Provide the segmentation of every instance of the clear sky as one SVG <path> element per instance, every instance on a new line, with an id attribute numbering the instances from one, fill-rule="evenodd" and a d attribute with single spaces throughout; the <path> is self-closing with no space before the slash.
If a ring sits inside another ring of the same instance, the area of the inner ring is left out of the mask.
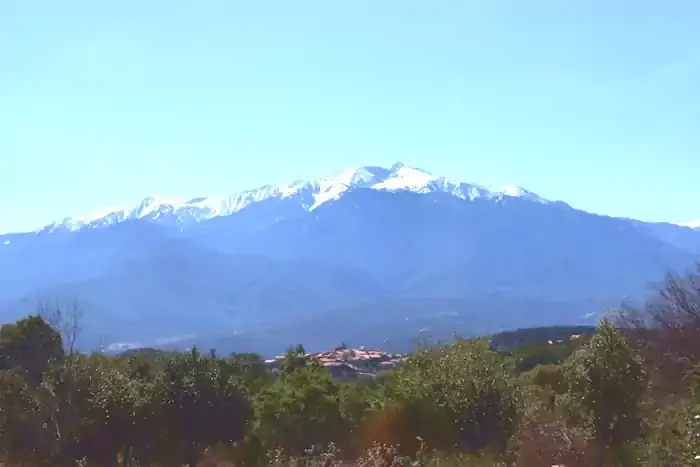
<path id="1" fill-rule="evenodd" d="M 0 1 L 0 231 L 30 230 L 67 215 L 83 215 L 106 205 L 130 203 L 149 195 L 195 196 L 232 193 L 261 185 L 315 177 L 353 165 L 392 165 L 396 160 L 462 181 L 488 184 L 515 183 L 535 192 L 598 213 L 666 221 L 700 220 L 700 1 L 696 0 L 510 0 L 358 0 L 348 1 L 120 0 Z"/>

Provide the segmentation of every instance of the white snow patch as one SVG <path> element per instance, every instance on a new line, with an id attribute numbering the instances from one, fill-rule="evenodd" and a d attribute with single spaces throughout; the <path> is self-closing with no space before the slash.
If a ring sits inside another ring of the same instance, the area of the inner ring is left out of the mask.
<path id="1" fill-rule="evenodd" d="M 337 199 L 349 190 L 360 188 L 387 191 L 408 191 L 418 193 L 442 192 L 463 199 L 518 197 L 544 203 L 549 202 L 532 193 L 517 186 L 508 186 L 501 188 L 489 188 L 475 184 L 457 182 L 399 163 L 389 168 L 362 166 L 351 167 L 334 174 L 310 181 L 295 181 L 288 185 L 275 186 L 269 185 L 227 196 L 207 196 L 187 200 L 169 197 L 149 197 L 130 207 L 118 206 L 101 209 L 86 216 L 68 217 L 46 226 L 36 231 L 51 231 L 59 229 L 74 231 L 87 227 L 107 226 L 130 220 L 146 218 L 151 220 L 164 219 L 174 220 L 181 225 L 190 222 L 201 222 L 215 217 L 231 215 L 255 203 L 274 198 L 283 199 L 299 196 L 302 208 L 311 211 L 328 202 Z"/>
<path id="2" fill-rule="evenodd" d="M 101 350 L 112 353 L 113 352 L 121 352 L 136 349 L 144 347 L 138 343 L 130 342 L 117 342 L 108 345 Z"/>
<path id="3" fill-rule="evenodd" d="M 412 191 L 423 192 L 431 182 L 439 181 L 439 178 L 427 172 L 403 166 L 400 166 L 386 179 L 380 183 L 376 184 L 373 188 L 380 190 L 408 190 Z"/>
<path id="4" fill-rule="evenodd" d="M 696 229 L 700 228 L 700 220 L 696 221 L 684 222 L 682 222 L 677 223 L 677 225 L 685 227 L 690 227 L 688 228 Z"/>

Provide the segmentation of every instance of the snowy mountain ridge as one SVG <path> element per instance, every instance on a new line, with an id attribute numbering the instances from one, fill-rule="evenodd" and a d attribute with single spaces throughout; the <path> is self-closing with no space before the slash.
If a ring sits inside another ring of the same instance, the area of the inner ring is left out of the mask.
<path id="1" fill-rule="evenodd" d="M 231 215 L 255 203 L 274 198 L 281 199 L 297 197 L 303 210 L 312 211 L 325 203 L 338 198 L 347 191 L 361 188 L 385 191 L 408 191 L 418 193 L 443 192 L 459 198 L 473 200 L 478 198 L 499 200 L 505 197 L 515 197 L 541 203 L 550 203 L 536 194 L 517 186 L 507 186 L 499 188 L 490 188 L 479 184 L 457 182 L 420 169 L 410 167 L 398 162 L 390 168 L 367 166 L 351 167 L 336 173 L 311 181 L 297 181 L 287 185 L 279 186 L 268 185 L 228 196 L 210 196 L 187 199 L 164 197 L 147 197 L 135 206 L 109 207 L 83 217 L 68 217 L 40 228 L 36 232 L 50 232 L 60 230 L 76 231 L 85 228 L 103 227 L 130 220 L 142 219 L 160 222 L 169 222 L 182 227 L 217 217 Z"/>
<path id="2" fill-rule="evenodd" d="M 652 223 L 589 213 L 556 201 L 551 202 L 519 187 L 492 188 L 460 182 L 396 163 L 393 167 L 354 167 L 316 179 L 260 188 L 228 196 L 187 199 L 147 198 L 125 207 L 112 207 L 82 218 L 69 218 L 33 232 L 0 235 L 0 322 L 12 322 L 41 306 L 79 301 L 86 311 L 82 346 L 87 349 L 115 342 L 136 342 L 155 347 L 175 336 L 194 336 L 186 346 L 181 340 L 176 346 L 214 348 L 222 352 L 239 351 L 278 352 L 294 341 L 321 347 L 352 341 L 405 343 L 407 347 L 424 338 L 444 341 L 453 335 L 490 334 L 504 328 L 596 322 L 599 312 L 624 303 L 638 304 L 666 271 L 686 271 L 700 256 L 700 230 L 664 222 Z"/>
<path id="3" fill-rule="evenodd" d="M 693 229 L 700 229 L 700 220 L 696 221 L 684 222 L 682 222 L 676 224 L 683 227 L 687 227 Z"/>

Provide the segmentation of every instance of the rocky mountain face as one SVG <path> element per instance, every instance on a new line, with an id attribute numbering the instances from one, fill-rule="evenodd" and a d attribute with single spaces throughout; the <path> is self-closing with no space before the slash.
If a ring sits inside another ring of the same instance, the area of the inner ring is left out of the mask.
<path id="1" fill-rule="evenodd" d="M 296 182 L 284 187 L 269 186 L 230 196 L 182 200 L 147 198 L 136 206 L 108 209 L 90 216 L 65 218 L 31 232 L 0 235 L 0 318 L 5 322 L 34 311 L 37 306 L 77 300 L 84 312 L 82 344 L 88 346 L 215 346 L 222 350 L 255 350 L 270 354 L 302 341 L 307 348 L 328 348 L 343 342 L 400 351 L 426 337 L 438 339 L 518 327 L 592 323 L 606 308 L 643 298 L 652 282 L 662 279 L 665 271 L 687 269 L 700 255 L 700 231 L 690 227 L 592 215 L 561 202 L 546 200 L 520 187 L 492 188 L 454 181 L 399 164 L 390 168 L 357 167 L 314 181 Z"/>

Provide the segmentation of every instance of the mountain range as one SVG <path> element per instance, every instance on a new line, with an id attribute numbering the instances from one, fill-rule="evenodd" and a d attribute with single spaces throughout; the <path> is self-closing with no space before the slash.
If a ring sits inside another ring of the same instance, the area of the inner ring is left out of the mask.
<path id="1" fill-rule="evenodd" d="M 0 235 L 0 318 L 4 323 L 31 312 L 41 303 L 65 303 L 77 300 L 84 313 L 80 345 L 91 348 L 102 344 L 114 349 L 132 346 L 213 346 L 223 350 L 251 350 L 269 354 L 301 341 L 308 348 L 326 348 L 343 341 L 356 345 L 375 345 L 400 350 L 426 337 L 437 339 L 537 325 L 589 323 L 624 300 L 638 303 L 667 270 L 684 270 L 700 257 L 700 224 L 649 223 L 586 213 L 560 201 L 550 201 L 518 186 L 495 188 L 455 181 L 397 163 L 391 167 L 355 167 L 312 181 L 297 181 L 285 186 L 267 186 L 229 196 L 211 196 L 186 200 L 150 197 L 133 206 L 109 208 L 90 216 L 65 218 L 29 232 Z"/>

